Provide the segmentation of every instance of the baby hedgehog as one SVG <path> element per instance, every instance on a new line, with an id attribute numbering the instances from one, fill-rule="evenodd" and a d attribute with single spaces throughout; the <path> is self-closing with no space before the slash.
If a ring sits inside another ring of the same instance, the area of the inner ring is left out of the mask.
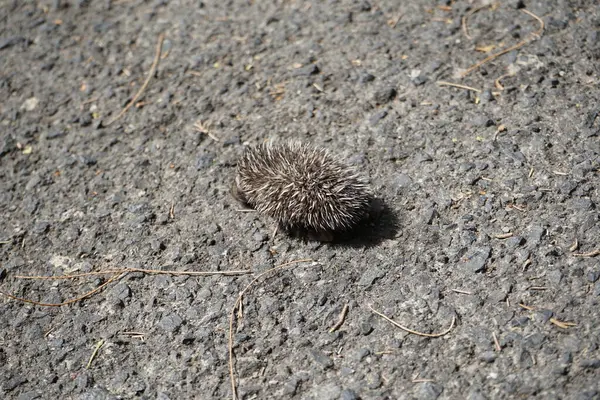
<path id="1" fill-rule="evenodd" d="M 371 191 L 355 170 L 332 157 L 326 150 L 299 143 L 286 143 L 277 145 L 264 144 L 254 147 L 248 147 L 238 163 L 236 177 L 232 192 L 235 198 L 258 211 L 275 219 L 281 228 L 290 233 L 303 234 L 320 241 L 331 241 L 335 232 L 348 231 L 368 216 L 372 198 Z"/>

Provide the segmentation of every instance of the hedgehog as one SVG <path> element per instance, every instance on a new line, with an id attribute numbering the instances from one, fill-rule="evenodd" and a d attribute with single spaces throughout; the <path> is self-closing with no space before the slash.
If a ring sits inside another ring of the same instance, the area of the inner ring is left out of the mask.
<path id="1" fill-rule="evenodd" d="M 247 147 L 237 166 L 237 174 L 232 189 L 232 195 L 239 201 L 262 214 L 273 218 L 281 229 L 288 233 L 323 241 L 332 241 L 336 233 L 350 231 L 369 216 L 372 199 L 372 192 L 365 181 L 360 177 L 356 170 L 346 165 L 334 157 L 325 149 L 312 147 L 299 141 L 280 144 L 263 144 L 253 147 Z"/>

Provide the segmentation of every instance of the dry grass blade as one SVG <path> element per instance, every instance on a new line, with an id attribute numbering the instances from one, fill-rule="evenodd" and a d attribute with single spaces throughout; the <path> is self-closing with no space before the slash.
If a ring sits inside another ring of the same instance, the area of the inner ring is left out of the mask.
<path id="1" fill-rule="evenodd" d="M 459 294 L 472 295 L 472 292 L 462 290 L 458 289 L 450 289 L 454 292 Z"/>
<path id="2" fill-rule="evenodd" d="M 18 297 L 2 291 L 0 291 L 0 294 L 15 300 L 35 305 L 47 307 L 58 307 L 75 303 L 89 297 L 98 292 L 111 283 L 124 277 L 127 274 L 125 273 L 119 275 L 115 275 L 105 282 L 96 288 L 76 298 L 60 303 L 47 303 L 39 302 L 32 300 Z"/>
<path id="3" fill-rule="evenodd" d="M 501 352 L 501 347 L 495 332 L 492 332 L 492 334 L 496 351 L 499 352 Z"/>
<path id="4" fill-rule="evenodd" d="M 377 311 L 370 306 L 369 307 L 372 312 L 378 315 L 394 325 L 399 328 L 409 333 L 424 337 L 435 338 L 443 336 L 449 333 L 453 329 L 456 319 L 454 315 L 450 325 L 447 329 L 442 332 L 433 334 L 419 332 L 403 326 L 393 320 L 385 315 Z"/>
<path id="5" fill-rule="evenodd" d="M 468 29 L 468 18 L 477 12 L 483 9 L 490 7 L 495 7 L 497 3 L 491 3 L 493 4 L 488 4 L 478 7 L 475 8 L 468 12 L 462 19 L 462 26 L 463 32 L 467 38 L 471 40 L 473 39 L 470 35 Z"/>
<path id="6" fill-rule="evenodd" d="M 521 9 L 522 12 L 525 13 L 530 16 L 537 20 L 540 25 L 540 26 L 537 32 L 534 33 L 534 35 L 541 36 L 545 28 L 545 25 L 542 19 L 533 13 L 526 9 Z"/>
<path id="7" fill-rule="evenodd" d="M 225 275 L 226 276 L 248 274 L 252 272 L 243 270 L 221 271 L 193 271 L 157 270 L 137 268 L 124 268 L 122 269 L 114 269 L 85 273 L 57 276 L 15 276 L 16 279 L 51 280 L 64 280 L 85 277 L 113 274 L 114 276 L 96 288 L 76 298 L 60 303 L 45 303 L 19 297 L 0 290 L 0 294 L 17 301 L 40 306 L 51 307 L 58 307 L 75 303 L 89 297 L 94 294 L 100 291 L 105 287 L 116 280 L 119 280 L 129 273 L 134 272 L 139 272 L 147 274 L 187 275 L 192 276 Z"/>
<path id="8" fill-rule="evenodd" d="M 513 76 L 514 76 L 514 73 L 510 73 L 502 75 L 496 79 L 494 83 L 496 88 L 500 90 L 504 90 L 504 86 L 501 84 L 501 80 L 508 77 Z"/>
<path id="9" fill-rule="evenodd" d="M 120 269 L 112 269 L 90 272 L 77 274 L 50 276 L 24 276 L 20 275 L 13 277 L 16 279 L 50 280 L 64 280 L 85 277 L 111 274 L 115 274 L 137 272 L 148 274 L 181 275 L 197 276 L 220 275 L 237 275 L 250 274 L 252 271 L 244 270 L 216 271 L 188 271 L 166 270 L 160 270 L 137 268 L 124 268 Z"/>
<path id="10" fill-rule="evenodd" d="M 534 40 L 540 37 L 543 32 L 544 28 L 544 22 L 538 17 L 534 14 L 527 10 L 522 9 L 523 12 L 531 16 L 537 20 L 540 24 L 540 29 L 536 32 L 531 35 L 531 37 L 520 42 L 503 50 L 493 54 L 487 57 L 483 60 L 477 63 L 470 67 L 462 73 L 461 72 L 461 77 L 465 77 L 470 73 L 490 61 L 500 56 L 512 51 L 520 48 Z"/>
<path id="11" fill-rule="evenodd" d="M 96 345 L 94 349 L 86 366 L 86 370 L 90 368 L 93 361 L 101 347 L 103 346 L 105 342 L 104 339 L 101 339 Z"/>
<path id="12" fill-rule="evenodd" d="M 479 93 L 482 91 L 479 89 L 464 85 L 454 83 L 445 81 L 437 81 L 436 83 L 441 86 L 447 86 L 459 88 L 472 91 Z"/>
<path id="13" fill-rule="evenodd" d="M 575 257 L 594 257 L 600 255 L 600 249 L 598 249 L 585 253 L 577 253 L 571 254 Z"/>
<path id="14" fill-rule="evenodd" d="M 329 331 L 331 334 L 342 326 L 344 322 L 349 308 L 347 303 L 346 303 L 343 308 L 340 314 L 338 321 Z"/>
<path id="15" fill-rule="evenodd" d="M 310 262 L 314 260 L 310 259 L 302 259 L 289 262 L 270 269 L 258 275 L 241 291 L 234 304 L 230 312 L 229 333 L 229 341 L 228 345 L 229 349 L 229 369 L 232 393 L 232 399 L 237 400 L 236 379 L 235 380 L 234 365 L 233 342 L 233 329 L 235 318 L 235 312 L 241 304 L 244 295 L 260 278 L 273 272 L 277 272 L 296 264 L 304 262 Z"/>
<path id="16" fill-rule="evenodd" d="M 163 43 L 164 39 L 164 35 L 162 32 L 159 36 L 154 59 L 153 63 L 147 77 L 145 81 L 138 91 L 129 103 L 124 107 L 120 113 L 107 124 L 107 126 L 113 123 L 119 119 L 136 103 L 143 93 L 147 87 L 149 83 L 155 72 L 159 62 Z"/>
<path id="17" fill-rule="evenodd" d="M 559 327 L 563 329 L 568 329 L 568 328 L 576 326 L 576 324 L 571 322 L 566 322 L 558 320 L 555 318 L 550 318 L 550 322 Z"/>

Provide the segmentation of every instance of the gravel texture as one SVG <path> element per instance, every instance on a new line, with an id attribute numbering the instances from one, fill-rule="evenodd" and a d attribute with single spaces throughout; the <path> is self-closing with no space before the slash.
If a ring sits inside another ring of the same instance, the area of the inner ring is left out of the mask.
<path id="1" fill-rule="evenodd" d="M 243 297 L 243 314 L 233 334 L 239 397 L 245 399 L 598 399 L 600 395 L 600 257 L 577 256 L 600 249 L 598 173 L 600 166 L 600 7 L 592 0 L 511 1 L 470 14 L 467 38 L 460 21 L 480 4 L 468 1 L 173 1 L 3 0 L 0 11 L 0 290 L 40 302 L 55 303 L 70 300 L 107 282 L 111 275 L 61 281 L 17 279 L 17 275 L 61 275 L 120 268 L 202 271 L 245 270 L 257 273 L 292 260 L 313 258 L 264 278 Z M 229 313 L 238 295 L 254 276 L 180 276 L 131 273 L 84 301 L 61 307 L 41 307 L 2 297 L 0 308 L 0 397 L 7 399 L 231 399 L 228 363 Z M 296 138 L 327 149 L 364 172 L 381 202 L 381 215 L 358 236 L 337 244 L 321 244 L 275 235 L 272 221 L 240 209 L 229 193 L 237 160 L 246 144 Z M 145 82 L 162 32 L 161 60 L 144 93 L 122 117 L 111 123 Z M 408 327 L 427 333 L 442 332 L 455 316 L 455 327 L 445 336 L 430 339 L 405 332 L 372 312 L 370 306 Z M 470 65 L 523 40 L 530 41 L 461 77 Z M 349 311 L 340 329 L 330 333 L 346 303 Z M 438 84 L 438 80 L 466 85 L 481 92 Z M 546 29 L 536 36 L 540 23 L 522 8 L 542 18 Z"/>

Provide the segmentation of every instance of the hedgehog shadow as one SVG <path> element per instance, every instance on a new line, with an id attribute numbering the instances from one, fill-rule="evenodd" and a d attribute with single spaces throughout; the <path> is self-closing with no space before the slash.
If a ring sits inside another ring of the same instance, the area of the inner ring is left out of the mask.
<path id="1" fill-rule="evenodd" d="M 364 221 L 360 223 L 353 229 L 346 232 L 336 234 L 334 240 L 328 244 L 332 246 L 337 247 L 369 248 L 373 247 L 385 240 L 395 238 L 399 229 L 399 219 L 397 213 L 380 198 L 376 198 L 372 200 L 370 216 Z"/>

